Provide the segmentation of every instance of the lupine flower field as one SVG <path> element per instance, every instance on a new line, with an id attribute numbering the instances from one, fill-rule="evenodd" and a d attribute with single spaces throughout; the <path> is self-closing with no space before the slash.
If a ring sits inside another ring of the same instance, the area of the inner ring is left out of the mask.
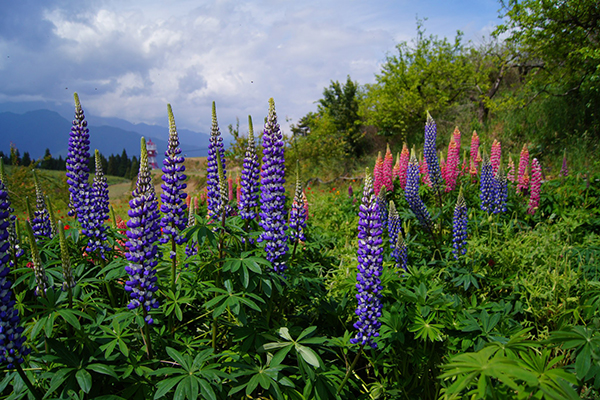
<path id="1" fill-rule="evenodd" d="M 213 102 L 210 145 L 205 168 L 206 185 L 191 191 L 175 123 L 176 110 L 167 106 L 168 146 L 161 171 L 157 174 L 150 169 L 145 139 L 140 142 L 140 167 L 124 211 L 109 200 L 109 186 L 98 155 L 89 145 L 95 127 L 88 125 L 77 94 L 65 177 L 68 209 L 56 208 L 56 193 L 44 193 L 50 178 L 41 170 L 34 170 L 35 199 L 21 193 L 17 167 L 0 168 L 0 397 L 4 399 L 322 399 L 589 399 L 600 396 L 600 174 L 569 169 L 569 154 L 558 160 L 530 158 L 527 143 L 519 144 L 520 156 L 508 154 L 501 139 L 483 143 L 476 132 L 439 132 L 433 115 L 426 114 L 420 147 L 403 144 L 394 157 L 389 145 L 352 177 L 325 185 L 301 181 L 302 160 L 290 160 L 273 99 L 265 105 L 265 126 L 254 132 L 252 121 L 242 164 L 227 159 Z M 97 161 L 94 175 L 87 166 L 91 156 Z M 27 205 L 18 214 L 12 202 Z"/>

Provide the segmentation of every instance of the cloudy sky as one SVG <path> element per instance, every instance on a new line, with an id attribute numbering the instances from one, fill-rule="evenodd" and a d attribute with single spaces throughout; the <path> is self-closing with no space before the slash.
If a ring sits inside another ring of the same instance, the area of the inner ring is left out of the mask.
<path id="1" fill-rule="evenodd" d="M 416 18 L 427 18 L 425 25 L 427 33 L 453 38 L 457 30 L 463 31 L 467 40 L 478 43 L 498 24 L 498 0 L 424 0 L 375 0 L 365 1 L 343 0 L 221 0 L 217 1 L 185 0 L 21 0 L 0 2 L 0 103 L 42 101 L 60 104 L 73 104 L 73 92 L 78 92 L 86 114 L 122 118 L 135 123 L 142 122 L 167 126 L 166 104 L 171 102 L 178 127 L 197 131 L 210 132 L 211 102 L 216 100 L 218 119 L 222 131 L 238 117 L 245 133 L 247 116 L 251 114 L 256 125 L 260 125 L 267 112 L 268 98 L 274 97 L 279 120 L 286 131 L 286 119 L 294 122 L 310 111 L 316 110 L 315 102 L 332 80 L 345 81 L 348 75 L 360 84 L 373 83 L 387 54 L 393 53 L 398 42 L 412 40 L 416 31 Z"/>

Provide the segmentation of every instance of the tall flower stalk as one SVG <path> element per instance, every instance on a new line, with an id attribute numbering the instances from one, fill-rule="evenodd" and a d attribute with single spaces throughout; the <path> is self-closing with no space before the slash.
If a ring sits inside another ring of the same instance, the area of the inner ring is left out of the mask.
<path id="1" fill-rule="evenodd" d="M 376 161 L 373 172 L 373 178 L 374 192 L 376 196 L 379 195 L 380 190 L 383 185 L 384 179 L 384 159 L 379 151 Z"/>
<path id="2" fill-rule="evenodd" d="M 501 165 L 494 177 L 494 207 L 493 212 L 496 213 L 506 212 L 507 208 L 508 190 L 507 184 L 508 182 L 507 177 Z"/>
<path id="3" fill-rule="evenodd" d="M 248 142 L 243 163 L 240 199 L 238 203 L 239 214 L 242 219 L 247 221 L 254 220 L 257 215 L 259 180 L 260 173 L 259 168 L 259 162 L 256 150 L 252 120 L 251 116 L 248 117 L 249 125 L 249 129 Z"/>
<path id="4" fill-rule="evenodd" d="M 261 174 L 261 201 L 260 224 L 263 230 L 258 239 L 259 242 L 264 242 L 268 260 L 272 263 L 275 272 L 282 275 L 287 267 L 283 260 L 288 250 L 285 219 L 285 190 L 284 186 L 285 180 L 285 165 L 283 136 L 276 115 L 274 102 L 272 97 L 269 101 L 269 111 L 263 134 L 263 166 Z"/>
<path id="5" fill-rule="evenodd" d="M 405 190 L 406 184 L 407 169 L 410 158 L 410 154 L 406 143 L 404 143 L 402 150 L 400 154 L 400 166 L 398 176 L 401 188 Z"/>
<path id="6" fill-rule="evenodd" d="M 356 312 L 358 318 L 353 327 L 358 331 L 350 343 L 377 348 L 375 338 L 379 336 L 379 329 L 381 325 L 380 319 L 382 311 L 381 293 L 382 289 L 380 277 L 383 269 L 382 227 L 379 218 L 378 202 L 374 193 L 372 179 L 367 170 L 365 181 L 362 200 L 359 213 L 358 238 L 358 270 L 356 287 L 358 291 L 356 297 L 358 301 Z"/>
<path id="7" fill-rule="evenodd" d="M 171 276 L 171 290 L 175 294 L 176 288 L 177 252 L 177 245 L 184 243 L 186 239 L 181 233 L 185 228 L 187 220 L 186 219 L 185 211 L 187 207 L 185 201 L 187 194 L 183 191 L 187 186 L 183 181 L 186 179 L 184 162 L 184 157 L 180 155 L 179 140 L 171 105 L 167 104 L 168 117 L 169 121 L 169 133 L 168 146 L 165 152 L 165 158 L 163 162 L 162 175 L 163 184 L 161 186 L 162 190 L 161 197 L 162 203 L 161 207 L 162 217 L 160 223 L 163 235 L 158 239 L 161 243 L 165 244 L 170 242 Z"/>
<path id="8" fill-rule="evenodd" d="M 382 178 L 382 185 L 385 186 L 388 192 L 393 192 L 393 167 L 394 161 L 393 156 L 390 150 L 389 144 L 388 143 L 386 150 L 385 156 L 383 161 Z"/>
<path id="9" fill-rule="evenodd" d="M 33 172 L 35 184 L 36 196 L 36 208 L 33 214 L 33 218 L 31 222 L 32 227 L 35 238 L 52 238 L 52 228 L 50 218 L 43 191 L 42 191 L 36 171 L 34 170 Z"/>
<path id="10" fill-rule="evenodd" d="M 416 157 L 414 148 L 411 153 L 411 157 L 407 171 L 407 181 L 405 193 L 405 196 L 410 208 L 413 212 L 424 229 L 431 234 L 433 234 L 431 217 L 419 194 L 420 167 Z"/>
<path id="11" fill-rule="evenodd" d="M 564 151 L 561 169 L 559 173 L 559 177 L 566 177 L 570 174 L 569 173 L 567 162 L 567 159 L 566 148 Z"/>
<path id="12" fill-rule="evenodd" d="M 427 163 L 428 171 L 434 189 L 439 195 L 441 192 L 441 186 L 443 183 L 436 149 L 437 129 L 436 123 L 427 111 L 427 120 L 425 126 L 424 155 L 424 157 Z"/>
<path id="13" fill-rule="evenodd" d="M 90 190 L 88 181 L 89 175 L 88 161 L 90 157 L 89 151 L 90 137 L 84 113 L 79 100 L 78 94 L 74 92 L 75 108 L 75 116 L 70 133 L 68 154 L 66 159 L 67 179 L 70 194 L 69 211 L 70 216 L 85 214 L 87 210 L 89 190 Z"/>
<path id="14" fill-rule="evenodd" d="M 453 234 L 452 245 L 453 249 L 452 252 L 456 260 L 458 260 L 460 256 L 466 253 L 467 223 L 468 223 L 467 214 L 467 208 L 463 193 L 462 187 L 461 186 L 454 211 L 453 220 Z"/>
<path id="15" fill-rule="evenodd" d="M 501 143 L 495 139 L 492 145 L 491 152 L 490 160 L 492 167 L 493 174 L 496 175 L 500 166 L 501 162 Z"/>
<path id="16" fill-rule="evenodd" d="M 529 154 L 528 149 L 526 144 L 524 144 L 522 149 L 520 155 L 518 170 L 518 177 L 517 192 L 521 193 L 529 188 L 529 177 L 527 173 L 527 170 L 529 166 Z"/>
<path id="17" fill-rule="evenodd" d="M 301 180 L 300 182 L 299 171 L 297 171 L 295 193 L 290 212 L 289 223 L 289 237 L 293 244 L 294 245 L 292 253 L 292 258 L 295 255 L 297 247 L 299 241 L 305 241 L 304 230 L 306 227 L 306 217 L 304 209 L 304 201 Z"/>
<path id="18" fill-rule="evenodd" d="M 494 181 L 495 181 L 492 170 L 492 166 L 489 157 L 484 153 L 482 166 L 481 171 L 480 185 L 480 189 L 481 209 L 489 213 L 493 212 L 494 208 L 494 201 L 495 195 L 494 186 Z"/>
<path id="19" fill-rule="evenodd" d="M 447 192 L 451 191 L 455 188 L 459 170 L 460 154 L 460 131 L 456 128 L 451 138 L 448 148 L 447 160 L 446 165 L 446 190 Z M 458 143 L 456 140 L 458 137 Z"/>
<path id="20" fill-rule="evenodd" d="M 219 221 L 222 211 L 223 204 L 220 198 L 220 186 L 217 161 L 217 152 L 221 160 L 223 171 L 223 176 L 226 177 L 226 168 L 224 147 L 217 120 L 215 101 L 212 104 L 212 123 L 209 143 L 207 161 L 207 190 L 208 214 Z"/>
<path id="21" fill-rule="evenodd" d="M 479 147 L 480 142 L 479 137 L 476 131 L 474 130 L 471 138 L 470 153 L 470 163 L 469 172 L 472 177 L 478 174 L 479 156 L 480 158 Z"/>
<path id="22" fill-rule="evenodd" d="M 90 201 L 87 207 L 87 213 L 78 215 L 82 225 L 82 233 L 88 237 L 88 242 L 86 251 L 91 252 L 98 251 L 103 259 L 105 256 L 105 252 L 109 250 L 109 246 L 105 242 L 107 238 L 105 221 L 109 218 L 109 197 L 107 180 L 103 172 L 100 154 L 98 150 L 95 150 L 95 173 L 89 197 Z"/>
<path id="23" fill-rule="evenodd" d="M 159 304 L 154 294 L 158 288 L 156 284 L 157 279 L 156 274 L 157 257 L 158 249 L 157 242 L 160 235 L 160 215 L 158 209 L 158 204 L 150 172 L 145 139 L 141 138 L 140 168 L 130 204 L 127 235 L 128 239 L 126 257 L 130 264 L 124 268 L 131 278 L 125 282 L 125 290 L 130 293 L 130 301 L 127 307 L 131 310 L 141 307 L 146 324 L 150 324 L 154 322 L 149 313 L 153 308 L 158 308 Z M 146 337 L 146 342 L 148 355 L 151 355 L 150 339 Z M 146 331 L 147 336 L 149 335 L 147 328 Z"/>
<path id="24" fill-rule="evenodd" d="M 542 179 L 542 172 L 541 167 L 536 157 L 532 161 L 531 170 L 532 176 L 531 181 L 530 198 L 527 212 L 533 216 L 539 206 L 540 194 Z"/>
<path id="25" fill-rule="evenodd" d="M 4 183 L 0 180 L 0 365 L 8 369 L 19 368 L 19 364 L 23 363 L 23 356 L 29 354 L 30 350 L 24 345 L 25 337 L 23 333 L 24 328 L 20 326 L 20 319 L 18 311 L 15 307 L 15 301 L 13 297 L 12 284 L 8 279 L 10 272 L 10 252 L 9 233 L 8 229 L 11 223 L 10 204 L 8 197 L 8 192 Z"/>

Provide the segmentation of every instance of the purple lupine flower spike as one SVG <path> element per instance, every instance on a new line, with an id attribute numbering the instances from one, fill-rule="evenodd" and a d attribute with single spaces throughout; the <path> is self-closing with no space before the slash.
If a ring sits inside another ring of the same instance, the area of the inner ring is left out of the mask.
<path id="1" fill-rule="evenodd" d="M 494 206 L 493 213 L 499 213 L 507 211 L 508 185 L 508 180 L 504 171 L 501 164 L 494 178 Z"/>
<path id="2" fill-rule="evenodd" d="M 152 325 L 153 320 L 148 313 L 152 308 L 158 308 L 159 304 L 153 293 L 158 289 L 156 283 L 155 268 L 158 262 L 157 257 L 158 249 L 157 242 L 160 235 L 160 218 L 157 199 L 151 177 L 145 139 L 141 138 L 141 146 L 140 167 L 135 188 L 132 194 L 133 198 L 129 203 L 130 205 L 127 235 L 129 240 L 126 245 L 128 251 L 125 255 L 130 264 L 124 268 L 130 276 L 125 285 L 125 290 L 130 292 L 131 301 L 127 306 L 131 310 L 142 306 L 145 322 Z"/>
<path id="3" fill-rule="evenodd" d="M 24 250 L 20 246 L 19 236 L 17 233 L 18 226 L 16 216 L 13 214 L 14 210 L 10 205 L 8 197 L 8 189 L 5 184 L 6 180 L 6 177 L 3 158 L 0 157 L 0 181 L 5 185 L 5 189 L 7 196 L 5 201 L 8 202 L 9 222 L 7 229 L 9 235 L 8 240 L 10 244 L 10 250 L 13 260 L 12 258 L 11 262 L 16 262 L 16 259 L 24 254 Z"/>
<path id="4" fill-rule="evenodd" d="M 10 252 L 9 233 L 8 229 L 11 223 L 10 203 L 8 197 L 8 192 L 4 184 L 0 179 L 0 366 L 3 366 L 9 370 L 15 368 L 15 364 L 20 364 L 24 361 L 22 357 L 30 353 L 30 349 L 24 346 L 25 338 L 23 334 L 23 328 L 19 326 L 20 320 L 11 288 L 12 284 L 8 279 L 10 271 Z"/>
<path id="5" fill-rule="evenodd" d="M 196 211 L 196 204 L 197 198 L 192 198 L 190 202 L 189 209 L 187 227 L 193 227 L 197 222 L 195 217 Z M 191 240 L 186 244 L 185 253 L 187 257 L 189 257 L 198 254 L 198 244 L 196 240 Z"/>
<path id="6" fill-rule="evenodd" d="M 398 260 L 397 268 L 401 268 L 406 271 L 407 269 L 407 260 L 408 260 L 406 243 L 402 234 L 398 234 L 398 240 L 395 247 L 394 251 L 398 253 L 396 258 L 394 258 Z"/>
<path id="7" fill-rule="evenodd" d="M 360 206 L 358 232 L 358 270 L 356 287 L 358 291 L 356 297 L 358 301 L 356 312 L 358 319 L 354 325 L 358 332 L 355 337 L 350 340 L 352 344 L 368 345 L 373 348 L 377 348 L 377 344 L 374 339 L 379 336 L 379 329 L 381 325 L 380 319 L 382 312 L 381 293 L 382 289 L 380 277 L 383 269 L 382 225 L 379 220 L 380 216 L 377 199 L 374 193 L 372 178 L 367 169 L 365 180 L 362 201 Z"/>
<path id="8" fill-rule="evenodd" d="M 40 186 L 36 170 L 33 171 L 34 176 L 36 195 L 36 208 L 34 212 L 34 217 L 31 222 L 34 235 L 36 239 L 42 237 L 51 238 L 52 234 L 52 230 L 49 213 L 47 208 L 44 194 Z"/>
<path id="9" fill-rule="evenodd" d="M 494 210 L 494 179 L 492 170 L 492 166 L 488 155 L 484 152 L 481 172 L 480 185 L 480 189 L 481 209 L 489 213 Z"/>
<path id="10" fill-rule="evenodd" d="M 240 199 L 238 204 L 239 214 L 242 219 L 247 220 L 252 220 L 256 218 L 257 214 L 259 182 L 260 173 L 259 168 L 259 161 L 257 156 L 251 116 L 249 116 L 249 130 L 248 143 L 243 164 Z"/>
<path id="11" fill-rule="evenodd" d="M 166 158 L 163 162 L 163 172 L 162 179 L 164 183 L 160 186 L 163 190 L 161 197 L 162 202 L 161 211 L 163 214 L 161 221 L 161 226 L 163 231 L 163 235 L 160 239 L 160 243 L 166 243 L 172 241 L 177 244 L 181 244 L 185 242 L 185 237 L 180 234 L 186 227 L 186 220 L 185 211 L 187 207 L 185 201 L 187 195 L 183 190 L 188 186 L 182 182 L 186 179 L 184 163 L 184 157 L 180 156 L 179 140 L 171 105 L 167 104 L 170 130 L 168 143 L 168 147 L 165 153 Z M 171 258 L 175 257 L 172 251 Z"/>
<path id="12" fill-rule="evenodd" d="M 466 251 L 467 225 L 468 221 L 467 216 L 467 206 L 463 194 L 462 185 L 461 187 L 454 211 L 453 220 L 453 245 L 452 243 L 454 258 L 458 260 L 459 256 L 464 255 Z"/>
<path id="13" fill-rule="evenodd" d="M 419 195 L 420 175 L 420 166 L 415 154 L 414 147 L 411 152 L 411 157 L 407 169 L 407 179 L 405 191 L 405 196 L 410 208 L 423 228 L 428 232 L 432 232 L 432 223 L 430 214 Z"/>
<path id="14" fill-rule="evenodd" d="M 89 150 L 89 130 L 87 127 L 87 122 L 79 100 L 78 94 L 74 93 L 75 107 L 75 118 L 71 129 L 69 141 L 69 151 L 66 159 L 67 179 L 70 194 L 69 211 L 70 216 L 85 214 L 88 201 L 87 197 L 90 191 L 88 179 L 89 175 L 88 161 L 90 157 Z"/>
<path id="15" fill-rule="evenodd" d="M 81 222 L 82 228 L 82 233 L 88 237 L 88 243 L 86 249 L 87 252 L 93 252 L 98 251 L 103 259 L 106 251 L 110 249 L 106 242 L 107 238 L 105 221 L 109 218 L 109 194 L 107 181 L 104 175 L 99 151 L 95 149 L 95 173 L 91 189 L 89 193 L 89 202 L 87 206 L 87 212 L 84 214 L 78 214 L 78 217 Z"/>
<path id="16" fill-rule="evenodd" d="M 304 209 L 304 202 L 301 182 L 298 173 L 297 174 L 295 192 L 289 219 L 289 229 L 290 227 L 289 237 L 292 242 L 299 241 L 306 241 L 303 230 L 306 228 L 306 215 Z"/>
<path id="17" fill-rule="evenodd" d="M 261 201 L 260 224 L 263 230 L 257 242 L 265 242 L 265 250 L 267 254 L 267 258 L 272 264 L 276 273 L 283 274 L 287 267 L 283 260 L 288 250 L 284 207 L 285 203 L 285 167 L 283 135 L 277 120 L 274 102 L 272 97 L 269 101 L 269 113 L 264 127 L 263 138 L 263 168 L 261 174 Z"/>
<path id="18" fill-rule="evenodd" d="M 226 165 L 224 155 L 225 155 L 223 142 L 218 125 L 216 113 L 216 106 L 214 101 L 212 104 L 212 122 L 211 131 L 208 149 L 207 164 L 207 198 L 208 212 L 214 219 L 219 219 L 221 203 L 217 159 L 217 152 L 220 156 L 223 170 L 223 176 L 226 176 Z"/>
<path id="19" fill-rule="evenodd" d="M 568 177 L 569 173 L 567 162 L 566 148 L 564 151 L 561 169 L 559 173 L 559 177 Z"/>
<path id="20" fill-rule="evenodd" d="M 424 152 L 424 156 L 426 161 L 430 178 L 433 186 L 436 191 L 440 191 L 443 183 L 442 180 L 441 172 L 436 149 L 437 129 L 436 123 L 427 111 L 427 119 L 425 127 Z"/>

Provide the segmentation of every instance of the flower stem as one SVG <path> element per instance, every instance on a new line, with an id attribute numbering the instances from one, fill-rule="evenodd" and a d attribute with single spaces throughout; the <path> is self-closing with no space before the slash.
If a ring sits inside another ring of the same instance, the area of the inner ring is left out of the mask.
<path id="1" fill-rule="evenodd" d="M 35 388 L 30 380 L 18 362 L 16 362 L 15 365 L 17 371 L 19 375 L 26 385 L 31 393 L 35 398 L 37 400 L 42 400 L 44 396 Z"/>
<path id="2" fill-rule="evenodd" d="M 361 345 L 352 363 L 349 368 L 348 368 L 344 378 L 340 384 L 338 388 L 337 393 L 339 395 L 343 387 L 346 383 L 348 380 L 350 375 L 354 369 L 362 353 L 364 345 Z"/>

